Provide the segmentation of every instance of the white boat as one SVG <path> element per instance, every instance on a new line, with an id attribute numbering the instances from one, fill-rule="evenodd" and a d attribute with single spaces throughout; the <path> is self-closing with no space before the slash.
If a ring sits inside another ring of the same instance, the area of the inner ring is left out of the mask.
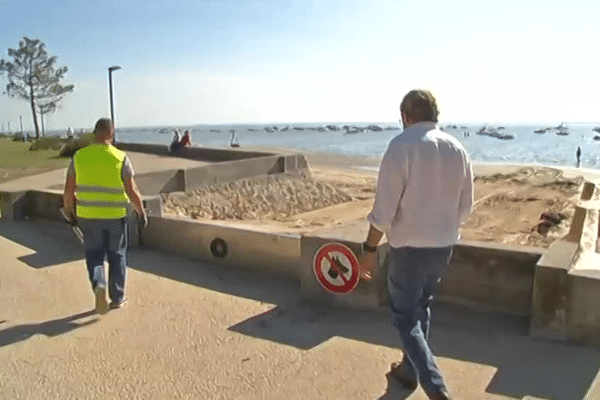
<path id="1" fill-rule="evenodd" d="M 553 129 L 559 130 L 562 130 L 567 129 L 567 126 L 565 122 L 563 122 L 561 123 Z"/>
<path id="2" fill-rule="evenodd" d="M 490 134 L 486 131 L 486 127 L 485 125 L 477 131 L 476 134 L 481 135 L 486 135 Z"/>

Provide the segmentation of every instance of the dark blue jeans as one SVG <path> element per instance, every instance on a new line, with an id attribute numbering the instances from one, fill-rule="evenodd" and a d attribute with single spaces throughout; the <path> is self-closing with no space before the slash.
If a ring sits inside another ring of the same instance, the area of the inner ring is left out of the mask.
<path id="1" fill-rule="evenodd" d="M 412 376 L 419 381 L 424 391 L 428 394 L 434 393 L 440 389 L 445 388 L 445 383 L 428 343 L 430 320 L 430 306 L 442 275 L 449 263 L 453 247 L 435 248 L 419 248 L 404 247 L 390 249 L 390 262 L 388 274 L 388 286 L 393 317 L 393 324 L 398 328 L 404 347 L 404 358 L 402 366 L 406 375 Z"/>
<path id="2" fill-rule="evenodd" d="M 106 258 L 109 264 L 108 285 L 110 299 L 114 302 L 120 302 L 124 297 L 127 259 L 126 261 L 129 242 L 128 237 L 128 223 L 126 218 L 119 219 L 79 219 L 78 222 L 84 236 L 86 262 L 90 281 L 92 285 L 92 289 L 95 289 L 98 285 L 106 287 L 106 283 L 104 267 L 104 262 Z"/>

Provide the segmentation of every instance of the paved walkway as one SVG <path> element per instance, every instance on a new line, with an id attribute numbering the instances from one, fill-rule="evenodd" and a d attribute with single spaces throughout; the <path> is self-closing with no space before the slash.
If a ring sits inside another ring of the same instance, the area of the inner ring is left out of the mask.
<path id="1" fill-rule="evenodd" d="M 133 152 L 127 152 L 134 168 L 136 174 L 144 174 L 163 171 L 194 168 L 212 163 L 202 161 L 198 161 L 175 157 Z M 66 168 L 62 168 L 41 174 L 26 177 L 2 183 L 0 183 L 0 192 L 5 191 L 9 191 L 30 190 L 35 189 L 39 190 L 43 189 L 58 190 L 62 191 L 64 187 Z"/>
<path id="2" fill-rule="evenodd" d="M 411 394 L 384 377 L 390 363 L 400 357 L 398 337 L 384 312 L 355 312 L 322 308 L 302 302 L 298 283 L 215 267 L 139 249 L 132 249 L 128 277 L 129 304 L 100 318 L 91 311 L 93 301 L 79 247 L 61 222 L 0 222 L 0 399 L 192 399 L 255 400 L 426 399 L 420 390 Z M 600 351 L 594 348 L 573 346 L 528 338 L 524 319 L 472 312 L 452 306 L 436 306 L 432 336 L 433 347 L 456 400 L 539 398 L 561 400 L 582 400 L 600 365 Z"/>

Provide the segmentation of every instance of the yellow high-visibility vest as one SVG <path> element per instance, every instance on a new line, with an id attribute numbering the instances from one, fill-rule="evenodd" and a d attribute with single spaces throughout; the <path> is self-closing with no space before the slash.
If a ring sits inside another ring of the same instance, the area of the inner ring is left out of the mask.
<path id="1" fill-rule="evenodd" d="M 122 179 L 122 168 L 126 154 L 111 145 L 97 144 L 92 144 L 77 151 L 74 156 L 74 163 L 76 179 L 76 208 L 78 217 L 92 219 L 117 219 L 125 217 L 128 213 L 128 207 L 129 199 L 126 193 Z"/>

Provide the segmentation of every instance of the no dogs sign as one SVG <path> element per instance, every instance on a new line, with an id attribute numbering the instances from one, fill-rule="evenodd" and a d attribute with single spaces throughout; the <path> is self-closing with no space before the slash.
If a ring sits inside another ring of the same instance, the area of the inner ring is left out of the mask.
<path id="1" fill-rule="evenodd" d="M 359 278 L 359 266 L 357 258 L 354 254 L 347 246 L 337 243 L 330 243 L 321 247 L 315 254 L 313 265 L 313 270 L 316 278 L 321 285 L 326 289 L 335 293 L 347 293 L 353 290 L 357 285 Z"/>

